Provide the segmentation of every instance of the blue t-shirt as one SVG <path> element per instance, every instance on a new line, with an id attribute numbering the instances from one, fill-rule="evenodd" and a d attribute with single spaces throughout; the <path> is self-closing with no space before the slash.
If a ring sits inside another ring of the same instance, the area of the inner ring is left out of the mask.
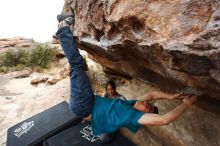
<path id="1" fill-rule="evenodd" d="M 138 122 L 139 118 L 145 113 L 135 110 L 133 106 L 137 100 L 125 100 L 117 99 L 105 98 L 98 96 L 96 96 L 93 108 L 92 115 L 92 126 L 93 134 L 96 135 L 113 132 L 117 130 L 122 127 L 126 127 L 127 128 L 133 132 L 136 132 L 140 127 L 139 123 Z"/>

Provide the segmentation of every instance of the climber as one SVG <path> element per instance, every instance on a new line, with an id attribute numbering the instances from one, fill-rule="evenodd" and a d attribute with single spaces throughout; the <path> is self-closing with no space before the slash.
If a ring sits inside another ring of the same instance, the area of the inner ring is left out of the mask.
<path id="1" fill-rule="evenodd" d="M 117 92 L 116 85 L 114 81 L 113 80 L 109 80 L 106 84 L 106 88 L 105 86 L 106 92 L 101 96 L 107 98 L 111 98 L 125 100 L 127 99 L 122 95 Z M 143 111 L 147 113 L 156 113 L 158 114 L 159 112 L 157 107 L 152 105 L 145 100 L 146 101 L 138 101 L 138 102 L 141 106 L 142 104 L 145 109 Z"/>
<path id="2" fill-rule="evenodd" d="M 111 98 L 118 99 L 126 100 L 126 98 L 117 92 L 116 87 L 116 85 L 114 81 L 110 80 L 106 83 L 106 89 L 105 87 L 106 90 L 104 94 L 103 93 L 103 97 L 107 98 Z"/>
<path id="3" fill-rule="evenodd" d="M 105 90 L 106 90 L 104 94 L 103 95 L 104 98 L 109 98 L 125 100 L 127 99 L 122 95 L 117 92 L 116 85 L 114 81 L 113 80 L 109 80 L 106 84 Z M 149 103 L 145 101 L 138 101 L 136 102 L 139 106 L 139 108 L 135 108 L 138 110 L 147 113 L 154 113 L 158 114 L 159 112 L 157 107 L 152 105 Z M 111 142 L 116 136 L 118 131 L 116 131 L 109 133 L 101 134 L 101 138 L 102 142 L 107 143 Z"/>
<path id="4" fill-rule="evenodd" d="M 130 100 L 113 99 L 107 98 L 103 98 L 99 96 L 94 96 L 94 94 L 88 77 L 86 73 L 86 64 L 84 60 L 80 54 L 73 37 L 70 27 L 74 22 L 74 14 L 69 15 L 58 15 L 57 17 L 59 24 L 58 30 L 56 34 L 60 42 L 62 48 L 65 54 L 70 65 L 70 93 L 69 106 L 72 112 L 78 116 L 91 121 L 92 125 L 93 134 L 98 135 L 104 133 L 108 133 L 113 132 L 122 127 L 125 127 L 134 132 L 136 132 L 140 127 L 140 125 L 150 126 L 151 125 L 164 125 L 168 124 L 176 119 L 186 110 L 193 104 L 197 97 L 195 95 L 188 97 L 190 96 L 179 94 L 171 94 L 160 92 L 152 92 L 145 95 L 140 99 L 142 99 L 147 101 L 159 99 L 182 99 L 183 102 L 178 106 L 164 115 L 162 115 L 151 113 L 146 113 L 145 103 L 144 101 Z"/>

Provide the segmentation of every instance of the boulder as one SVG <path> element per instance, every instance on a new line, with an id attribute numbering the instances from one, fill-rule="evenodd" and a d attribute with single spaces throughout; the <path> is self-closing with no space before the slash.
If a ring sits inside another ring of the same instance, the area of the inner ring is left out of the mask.
<path id="1" fill-rule="evenodd" d="M 13 78 L 25 78 L 30 76 L 33 72 L 31 69 L 27 69 L 29 70 L 17 71 L 15 77 Z"/>
<path id="2" fill-rule="evenodd" d="M 95 61 L 104 67 L 115 71 L 115 73 L 121 74 L 145 81 L 160 88 L 165 91 L 187 92 L 203 95 L 205 94 L 220 100 L 220 87 L 219 78 L 212 72 L 220 72 L 220 38 L 220 1 L 213 0 L 209 1 L 183 1 L 179 0 L 175 1 L 151 1 L 139 0 L 135 2 L 131 0 L 123 1 L 116 0 L 112 1 L 90 0 L 66 0 L 63 11 L 63 13 L 76 13 L 75 24 L 72 29 L 74 30 L 74 35 L 80 48 L 87 51 L 92 56 Z"/>
<path id="3" fill-rule="evenodd" d="M 37 85 L 37 84 L 46 82 L 47 81 L 49 77 L 38 77 L 38 78 L 31 80 L 31 84 L 33 85 Z"/>

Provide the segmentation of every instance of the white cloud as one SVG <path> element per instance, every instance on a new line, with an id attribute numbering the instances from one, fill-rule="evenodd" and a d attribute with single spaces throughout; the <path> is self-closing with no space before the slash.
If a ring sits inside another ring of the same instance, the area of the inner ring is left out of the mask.
<path id="1" fill-rule="evenodd" d="M 0 26 L 0 38 L 9 38 L 13 37 L 20 36 L 27 38 L 33 38 L 34 40 L 43 42 L 51 40 L 51 36 L 56 32 L 57 28 L 57 24 L 56 15 L 61 12 L 64 2 L 64 0 L 12 0 L 14 1 L 1 0 L 0 3 L 0 17 L 1 21 Z"/>

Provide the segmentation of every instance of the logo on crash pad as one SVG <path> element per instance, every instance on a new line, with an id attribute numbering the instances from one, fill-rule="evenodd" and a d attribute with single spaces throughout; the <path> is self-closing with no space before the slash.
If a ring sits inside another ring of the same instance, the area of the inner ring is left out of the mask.
<path id="1" fill-rule="evenodd" d="M 25 122 L 20 126 L 14 130 L 14 135 L 19 138 L 21 136 L 29 131 L 34 125 L 34 121 L 29 121 L 31 122 Z"/>
<path id="2" fill-rule="evenodd" d="M 80 133 L 84 134 L 83 135 L 82 137 L 86 139 L 91 142 L 94 142 L 101 139 L 101 136 L 97 135 L 93 135 L 92 129 L 91 125 L 89 125 L 85 126 L 81 131 L 80 129 Z"/>

